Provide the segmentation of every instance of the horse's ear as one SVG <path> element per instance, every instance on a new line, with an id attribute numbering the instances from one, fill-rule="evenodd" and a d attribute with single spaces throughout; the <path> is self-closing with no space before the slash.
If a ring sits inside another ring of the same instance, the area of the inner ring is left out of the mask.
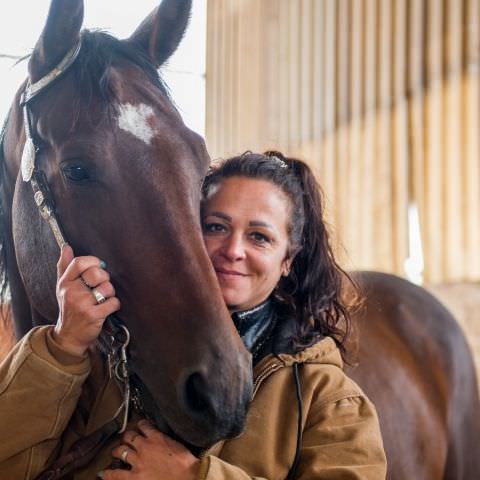
<path id="1" fill-rule="evenodd" d="M 83 22 L 84 12 L 84 7 L 83 0 L 52 0 L 46 23 L 41 35 L 37 42 L 29 62 L 29 73 L 31 81 L 35 82 L 48 73 L 57 65 L 78 40 L 81 27 Z"/>
<path id="2" fill-rule="evenodd" d="M 150 14 L 135 31 L 128 40 L 136 44 L 147 53 L 157 67 L 163 64 L 173 53 L 182 39 L 189 21 L 191 9 L 192 0 L 163 0 L 161 4 L 156 8 Z"/>

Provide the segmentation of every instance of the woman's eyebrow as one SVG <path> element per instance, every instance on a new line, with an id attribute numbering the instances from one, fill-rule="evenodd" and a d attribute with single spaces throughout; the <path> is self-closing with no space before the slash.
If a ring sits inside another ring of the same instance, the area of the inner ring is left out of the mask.
<path id="1" fill-rule="evenodd" d="M 249 226 L 258 227 L 263 227 L 267 228 L 271 230 L 275 230 L 274 226 L 273 225 L 263 221 L 255 220 L 256 221 L 251 221 L 249 222 Z"/>
<path id="2" fill-rule="evenodd" d="M 228 215 L 224 213 L 215 211 L 213 212 L 209 212 L 206 216 L 206 217 L 213 216 L 218 217 L 226 221 L 231 222 L 232 220 L 232 218 Z"/>

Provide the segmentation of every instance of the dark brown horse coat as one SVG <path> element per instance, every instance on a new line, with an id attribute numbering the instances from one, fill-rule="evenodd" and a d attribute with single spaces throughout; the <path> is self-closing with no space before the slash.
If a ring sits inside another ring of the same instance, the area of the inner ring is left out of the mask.
<path id="1" fill-rule="evenodd" d="M 374 403 L 378 411 L 388 462 L 388 480 L 473 480 L 480 477 L 480 404 L 475 370 L 471 353 L 459 325 L 449 312 L 427 291 L 395 276 L 373 272 L 354 273 L 365 295 L 365 309 L 353 320 L 358 323 L 359 337 L 358 366 L 347 370 Z"/>

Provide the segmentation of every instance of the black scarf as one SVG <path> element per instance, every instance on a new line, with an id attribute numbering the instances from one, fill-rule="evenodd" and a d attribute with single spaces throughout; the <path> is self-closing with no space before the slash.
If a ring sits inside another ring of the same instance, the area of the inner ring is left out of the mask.
<path id="1" fill-rule="evenodd" d="M 265 348 L 271 337 L 277 323 L 277 317 L 272 299 L 267 299 L 266 301 L 257 306 L 247 310 L 234 312 L 232 316 L 233 321 L 246 348 L 251 352 L 254 365 L 265 353 Z"/>

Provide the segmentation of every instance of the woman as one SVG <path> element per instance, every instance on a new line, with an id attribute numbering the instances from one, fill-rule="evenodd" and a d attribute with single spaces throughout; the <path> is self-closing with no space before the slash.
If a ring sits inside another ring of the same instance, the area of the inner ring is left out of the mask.
<path id="1" fill-rule="evenodd" d="M 283 157 L 279 152 L 268 152 L 264 155 L 249 153 L 230 159 L 211 170 L 203 185 L 202 220 L 206 247 L 217 275 L 223 296 L 238 330 L 253 359 L 255 388 L 245 431 L 239 437 L 219 443 L 197 457 L 183 446 L 158 431 L 145 419 L 126 432 L 111 454 L 131 466 L 131 470 L 103 470 L 98 476 L 107 480 L 204 479 L 208 480 L 233 479 L 385 479 L 386 464 L 377 417 L 373 406 L 355 383 L 346 377 L 342 370 L 342 358 L 350 317 L 340 298 L 341 283 L 345 275 L 335 262 L 323 220 L 321 196 L 311 170 L 301 161 Z M 60 306 L 60 319 L 54 329 L 46 327 L 43 341 L 60 370 L 78 369 L 100 332 L 105 317 L 120 307 L 107 272 L 96 257 L 73 258 L 73 252 L 66 246 L 59 261 L 58 297 Z M 84 284 L 94 287 L 98 298 L 108 298 L 99 305 Z"/>

